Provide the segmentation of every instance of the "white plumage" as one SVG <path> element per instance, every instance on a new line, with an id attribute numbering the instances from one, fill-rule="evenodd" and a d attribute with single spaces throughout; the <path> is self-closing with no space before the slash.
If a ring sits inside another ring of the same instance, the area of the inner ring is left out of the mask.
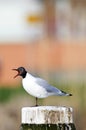
<path id="1" fill-rule="evenodd" d="M 38 98 L 44 98 L 52 95 L 65 96 L 70 95 L 66 93 L 65 93 L 62 91 L 48 84 L 48 82 L 40 78 L 34 77 L 30 74 L 27 73 L 25 78 L 22 79 L 23 88 L 31 95 Z"/>
<path id="2" fill-rule="evenodd" d="M 26 71 L 24 67 L 20 67 L 17 69 L 12 69 L 18 71 L 18 74 L 14 77 L 21 76 L 22 76 L 23 79 L 22 80 L 23 87 L 26 91 L 26 92 L 35 97 L 36 97 L 36 102 L 37 100 L 37 98 L 46 98 L 46 97 L 54 95 L 59 96 L 72 96 L 72 94 L 69 94 L 65 92 L 60 90 L 57 88 L 50 85 L 46 80 L 36 77 L 33 76 Z M 37 106 L 37 101 L 36 104 Z"/>

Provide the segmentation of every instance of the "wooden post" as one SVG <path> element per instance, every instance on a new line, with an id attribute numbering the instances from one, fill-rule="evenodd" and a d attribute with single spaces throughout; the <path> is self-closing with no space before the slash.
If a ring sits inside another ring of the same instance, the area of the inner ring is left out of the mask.
<path id="1" fill-rule="evenodd" d="M 75 127 L 73 121 L 73 110 L 70 106 L 69 108 L 67 107 L 48 106 L 39 106 L 37 107 L 26 107 L 22 108 L 22 115 L 21 124 L 22 122 L 21 126 L 21 130 L 75 130 Z"/>

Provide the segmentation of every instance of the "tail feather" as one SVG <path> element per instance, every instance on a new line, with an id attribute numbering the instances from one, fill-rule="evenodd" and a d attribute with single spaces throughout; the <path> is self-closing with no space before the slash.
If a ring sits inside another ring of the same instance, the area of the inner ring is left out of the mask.
<path id="1" fill-rule="evenodd" d="M 62 93 L 66 95 L 64 96 L 72 96 L 72 94 L 69 94 L 61 90 Z"/>

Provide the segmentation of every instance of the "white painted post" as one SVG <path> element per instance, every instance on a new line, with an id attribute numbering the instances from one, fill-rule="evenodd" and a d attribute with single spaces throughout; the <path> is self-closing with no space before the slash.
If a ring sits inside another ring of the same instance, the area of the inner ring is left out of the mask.
<path id="1" fill-rule="evenodd" d="M 30 130 L 35 130 L 35 129 L 39 130 L 40 127 L 40 130 L 44 130 L 45 129 L 44 126 L 48 128 L 46 129 L 49 130 L 49 129 L 53 124 L 53 129 L 51 130 L 61 130 L 61 128 L 64 128 L 64 130 L 69 130 L 69 127 L 71 128 L 70 130 L 75 130 L 75 128 L 73 122 L 73 109 L 70 107 L 65 107 L 49 106 L 40 106 L 36 107 L 26 107 L 22 108 L 22 114 L 21 112 L 22 116 L 21 118 L 22 128 L 24 130 L 28 130 L 30 126 Z M 26 128 L 25 126 L 26 124 Z"/>

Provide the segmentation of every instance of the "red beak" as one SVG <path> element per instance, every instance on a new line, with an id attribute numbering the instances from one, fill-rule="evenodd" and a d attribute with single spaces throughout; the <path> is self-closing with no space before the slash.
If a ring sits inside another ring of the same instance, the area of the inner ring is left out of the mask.
<path id="1" fill-rule="evenodd" d="M 18 72 L 18 74 L 14 76 L 15 79 L 18 75 L 19 77 L 19 73 L 18 69 L 11 69 Z"/>

